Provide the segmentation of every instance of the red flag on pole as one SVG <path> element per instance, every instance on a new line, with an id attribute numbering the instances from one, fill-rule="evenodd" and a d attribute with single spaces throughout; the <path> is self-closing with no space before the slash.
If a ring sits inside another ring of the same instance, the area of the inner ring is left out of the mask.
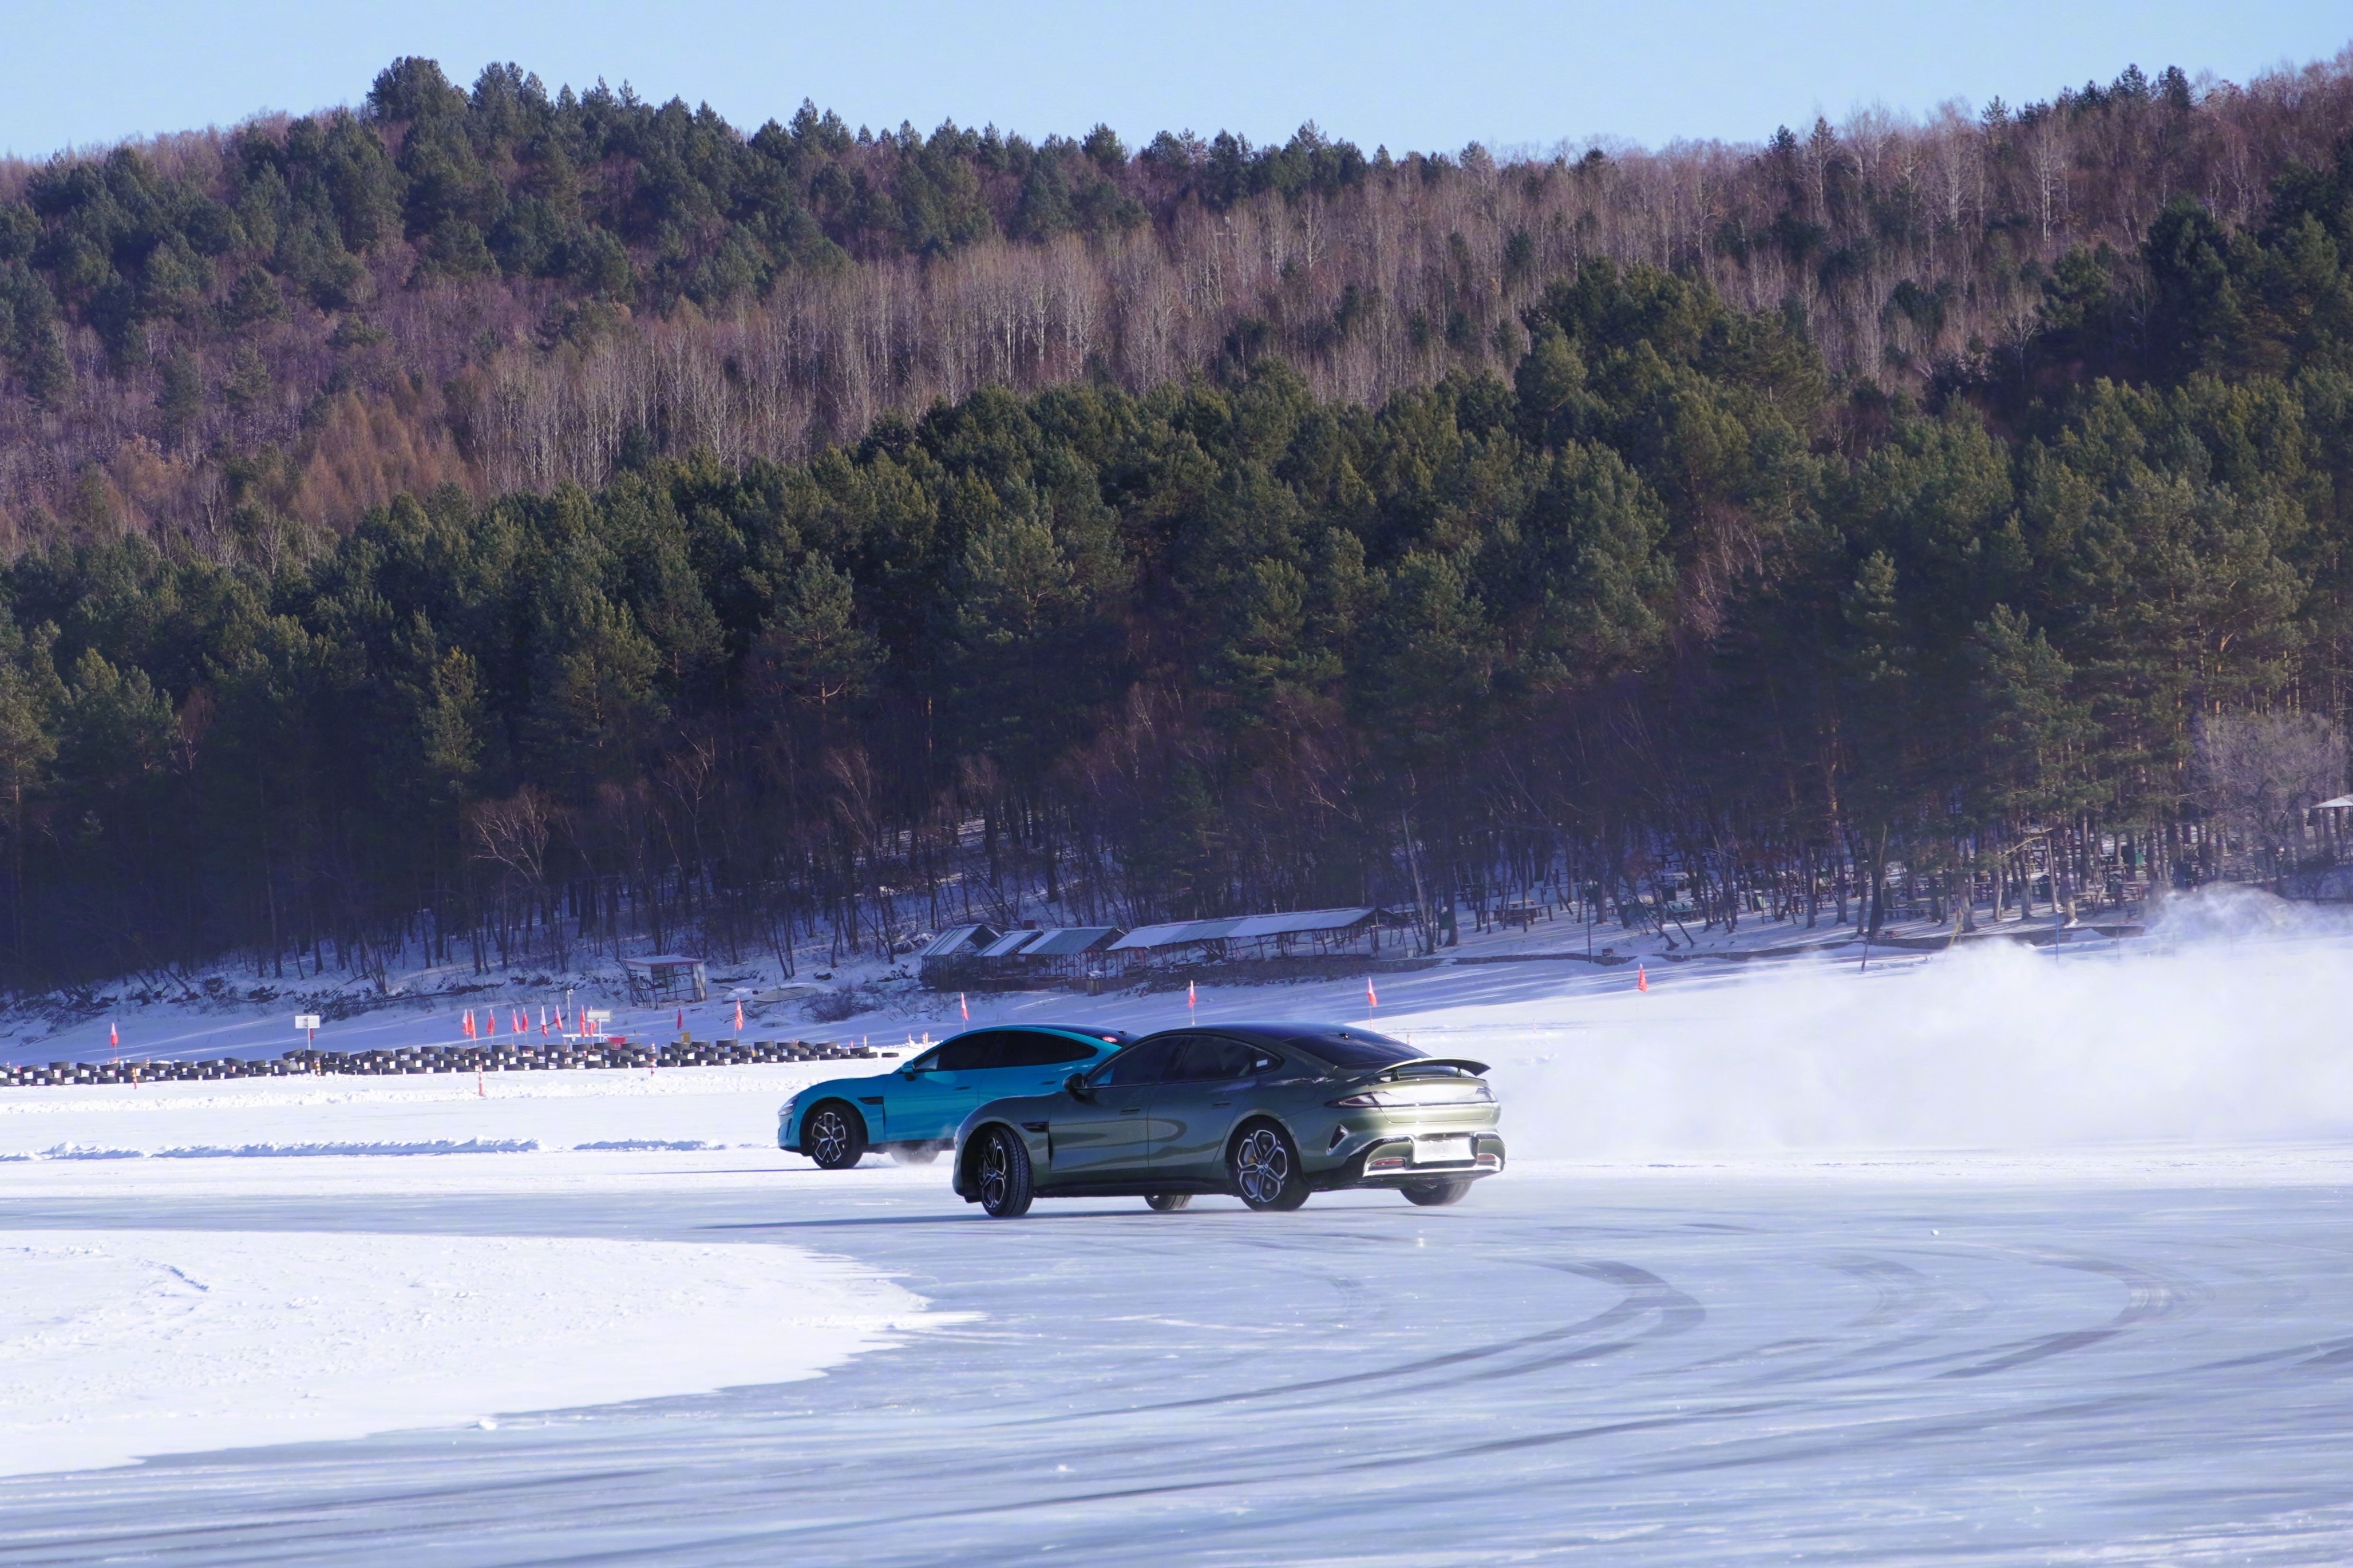
<path id="1" fill-rule="evenodd" d="M 1644 967 L 1638 960 L 1638 969 L 1636 988 L 1639 992 L 1647 993 L 1648 989 L 1646 972 Z"/>
<path id="2" fill-rule="evenodd" d="M 1377 998 L 1371 977 L 1366 975 L 1366 985 L 1368 1005 L 1377 1007 Z"/>
<path id="3" fill-rule="evenodd" d="M 463 1032 L 466 1037 L 472 1038 L 476 1037 L 476 1029 L 472 1009 L 468 1009 L 464 1015 Z"/>
<path id="4" fill-rule="evenodd" d="M 1197 995 L 1194 983 L 1188 979 L 1187 989 L 1187 1005 L 1189 1010 L 1197 1008 Z"/>
<path id="5" fill-rule="evenodd" d="M 512 1032 L 518 1035 L 528 1032 L 528 1018 L 519 1008 L 512 1011 Z"/>
<path id="6" fill-rule="evenodd" d="M 119 1050 L 119 1032 L 115 1024 L 111 1019 L 110 1024 L 110 1043 L 111 1050 Z"/>
<path id="7" fill-rule="evenodd" d="M 745 1025 L 743 1005 L 739 998 L 735 1005 L 735 1027 L 739 1033 L 744 1030 Z"/>
<path id="8" fill-rule="evenodd" d="M 968 1005 L 965 994 L 959 993 L 959 999 L 960 1014 L 963 1021 L 969 1021 L 970 1017 Z"/>
<path id="9" fill-rule="evenodd" d="M 676 1031 L 682 1036 L 684 1032 L 682 1007 L 677 1011 L 676 1021 Z"/>
<path id="10" fill-rule="evenodd" d="M 499 1032 L 495 1007 L 489 1007 L 484 1009 L 483 1031 L 486 1036 L 494 1036 Z"/>

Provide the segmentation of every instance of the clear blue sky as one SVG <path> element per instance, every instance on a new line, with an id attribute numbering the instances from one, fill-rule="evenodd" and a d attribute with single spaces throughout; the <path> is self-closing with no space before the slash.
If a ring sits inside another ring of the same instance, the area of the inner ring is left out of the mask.
<path id="1" fill-rule="evenodd" d="M 2338 0 L 2001 1 L 1973 5 L 1788 0 L 1773 7 L 1719 0 L 1535 4 L 1204 0 L 1143 6 L 1038 0 L 994 5 L 928 0 L 426 0 L 351 8 L 324 0 L 59 0 L 16 5 L 0 30 L 0 149 L 20 154 L 358 100 L 380 67 L 400 53 L 435 57 L 463 85 L 493 58 L 535 69 L 549 85 L 632 82 L 644 97 L 706 101 L 746 130 L 811 98 L 857 124 L 992 123 L 1035 137 L 1109 122 L 1133 142 L 1161 128 L 1235 129 L 1259 141 L 1282 138 L 1306 119 L 1366 146 L 1451 150 L 1474 139 L 1506 147 L 1605 135 L 1656 145 L 1683 136 L 1746 141 L 1873 103 L 1917 113 L 1945 100 L 2026 101 L 2137 63 L 2152 75 L 2168 63 L 2238 80 L 2283 61 L 2333 58 L 2353 41 L 2353 9 Z"/>

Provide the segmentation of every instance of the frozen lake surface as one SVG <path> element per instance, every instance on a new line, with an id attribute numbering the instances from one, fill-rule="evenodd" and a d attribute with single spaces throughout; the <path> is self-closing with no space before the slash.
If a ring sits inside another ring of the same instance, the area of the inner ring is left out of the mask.
<path id="1" fill-rule="evenodd" d="M 0 1479 L 0 1560 L 13 1564 L 1030 1563 L 2343 1563 L 2353 1556 L 2353 1161 L 2324 1149 L 2228 1154 L 1520 1166 L 1452 1210 L 1421 1211 L 1381 1194 L 1324 1196 L 1293 1215 L 1251 1215 L 1226 1199 L 1162 1216 L 1134 1202 L 1045 1203 L 1024 1223 L 990 1223 L 948 1195 L 939 1169 L 824 1174 L 772 1152 L 145 1162 L 134 1215 L 97 1168 L 14 1165 L 6 1223 L 16 1228 L 541 1237 L 790 1247 L 865 1265 L 954 1318 L 800 1381 L 343 1440 L 159 1458 L 135 1468 Z M 434 1171 L 371 1199 L 375 1170 Z M 679 1354 L 705 1356 L 695 1321 L 679 1322 Z"/>
<path id="2" fill-rule="evenodd" d="M 2353 939 L 2303 919 L 2257 940 L 2200 936 L 1755 966 L 1701 959 L 1633 977 L 1577 963 L 1454 965 L 1383 978 L 1377 1012 L 1358 981 L 1178 992 L 987 997 L 976 1022 L 1080 1016 L 1136 1029 L 1255 1016 L 1350 1018 L 1493 1065 L 1514 1165 L 1451 1210 L 1362 1193 L 1261 1216 L 1221 1198 L 1163 1216 L 1133 1201 L 1043 1204 L 1023 1223 L 991 1223 L 948 1194 L 944 1166 L 826 1174 L 772 1146 L 776 1102 L 831 1068 L 787 1067 L 22 1089 L 0 1097 L 0 1563 L 17 1564 L 1086 1563 L 1312 1564 L 1856 1563 L 2344 1563 L 2353 1548 L 2353 1058 L 2343 1026 Z M 284 1037 L 284 1020 L 156 1015 L 185 1055 Z M 385 1011 L 336 1026 L 349 1048 L 450 1038 L 450 1018 Z"/>

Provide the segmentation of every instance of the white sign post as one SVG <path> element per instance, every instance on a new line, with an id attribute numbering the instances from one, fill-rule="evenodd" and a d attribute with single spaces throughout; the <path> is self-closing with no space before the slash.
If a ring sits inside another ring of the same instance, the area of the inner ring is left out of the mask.
<path id="1" fill-rule="evenodd" d="M 311 1048 L 315 1048 L 315 1037 L 317 1029 L 321 1026 L 322 1019 L 320 1016 L 311 1014 L 295 1016 L 294 1024 L 298 1030 L 304 1031 L 308 1037 L 307 1045 Z"/>

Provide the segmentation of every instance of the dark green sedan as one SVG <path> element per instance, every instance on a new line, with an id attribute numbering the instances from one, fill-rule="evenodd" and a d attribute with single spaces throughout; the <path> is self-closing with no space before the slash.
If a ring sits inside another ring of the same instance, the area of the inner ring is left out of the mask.
<path id="1" fill-rule="evenodd" d="M 1256 1211 L 1295 1209 L 1314 1192 L 1356 1187 L 1394 1187 L 1412 1203 L 1434 1206 L 1457 1202 L 1477 1179 L 1502 1171 L 1506 1151 L 1496 1130 L 1500 1110 L 1479 1062 L 1419 1055 L 1410 1046 L 1350 1025 L 1277 1024 L 1190 1027 L 1146 1036 L 1088 1071 L 1072 1073 L 1055 1093 L 998 1099 L 979 1106 L 960 1124 L 955 1140 L 955 1191 L 995 1217 L 1018 1217 L 1037 1197 L 1141 1195 L 1158 1212 L 1181 1210 L 1196 1194 L 1230 1194 Z"/>

